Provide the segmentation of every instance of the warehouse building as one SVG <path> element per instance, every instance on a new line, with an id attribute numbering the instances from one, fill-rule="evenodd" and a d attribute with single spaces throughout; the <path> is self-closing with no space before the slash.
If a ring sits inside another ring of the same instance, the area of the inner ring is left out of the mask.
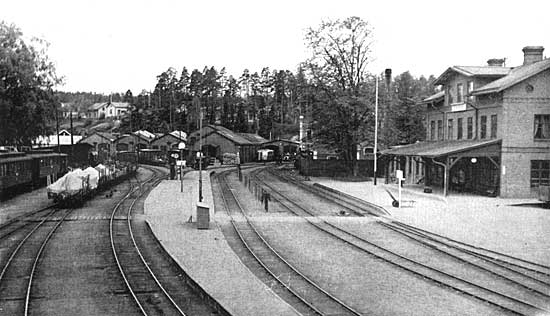
<path id="1" fill-rule="evenodd" d="M 205 125 L 201 131 L 195 131 L 188 136 L 188 144 L 191 151 L 199 151 L 201 141 L 199 141 L 200 135 L 202 135 L 202 150 L 207 156 L 214 157 L 221 161 L 224 153 L 230 153 L 235 154 L 239 153 L 241 163 L 251 162 L 255 160 L 257 151 L 263 143 L 267 142 L 266 139 L 256 134 L 244 133 L 237 133 L 218 125 Z"/>

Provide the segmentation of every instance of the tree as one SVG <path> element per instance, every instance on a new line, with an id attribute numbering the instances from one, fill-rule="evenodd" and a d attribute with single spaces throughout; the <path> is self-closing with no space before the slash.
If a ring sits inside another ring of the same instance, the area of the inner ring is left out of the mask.
<path id="1" fill-rule="evenodd" d="M 391 115 L 392 125 L 391 134 L 385 135 L 391 140 L 393 144 L 406 144 L 413 143 L 420 140 L 424 140 L 425 136 L 425 128 L 423 124 L 423 107 L 419 105 L 420 101 L 436 92 L 431 84 L 435 78 L 432 75 L 429 80 L 422 76 L 419 79 L 415 78 L 407 71 L 396 77 L 394 83 L 395 97 L 392 101 L 392 108 Z"/>
<path id="2" fill-rule="evenodd" d="M 369 135 L 374 123 L 372 119 L 373 108 L 368 97 L 369 92 L 366 86 L 366 80 L 367 74 L 366 67 L 370 61 L 373 36 L 372 31 L 368 23 L 357 17 L 350 17 L 343 20 L 337 20 L 323 21 L 318 28 L 309 28 L 306 34 L 307 46 L 312 50 L 312 56 L 305 62 L 305 67 L 313 81 L 314 87 L 317 90 L 313 112 L 313 124 L 316 134 L 316 140 L 339 150 L 345 159 L 353 161 L 354 173 L 357 171 L 356 152 L 358 144 Z"/>
<path id="3" fill-rule="evenodd" d="M 370 60 L 371 48 L 373 39 L 372 30 L 367 22 L 358 17 L 350 17 L 344 20 L 331 20 L 322 22 L 318 28 L 309 28 L 306 34 L 306 39 L 308 47 L 312 50 L 313 56 L 306 62 L 309 64 L 314 76 L 319 82 L 338 90 L 351 93 L 355 95 L 359 94 L 359 90 L 361 85 L 364 81 L 366 73 L 366 67 Z"/>
<path id="4" fill-rule="evenodd" d="M 38 136 L 47 134 L 51 132 L 47 122 L 54 117 L 55 107 L 58 102 L 52 89 L 55 85 L 61 83 L 61 79 L 57 77 L 53 64 L 49 59 L 46 53 L 48 44 L 44 40 L 32 39 L 29 44 L 24 41 L 22 32 L 14 25 L 8 25 L 4 22 L 0 22 L 0 144 L 30 145 L 32 140 Z"/>

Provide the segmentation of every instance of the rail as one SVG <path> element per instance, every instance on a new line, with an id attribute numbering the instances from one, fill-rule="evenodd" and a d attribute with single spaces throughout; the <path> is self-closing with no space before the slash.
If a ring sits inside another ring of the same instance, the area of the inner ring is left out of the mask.
<path id="1" fill-rule="evenodd" d="M 319 222 L 327 225 L 331 228 L 357 239 L 369 245 L 405 261 L 429 270 L 433 272 L 458 281 L 468 286 L 472 286 L 490 294 L 516 303 L 541 312 L 547 312 L 547 311 L 531 304 L 481 286 L 475 284 L 463 279 L 454 276 L 439 270 L 400 255 L 375 244 L 365 239 L 348 232 L 329 222 L 322 220 Z M 406 266 L 401 263 L 394 262 L 384 257 L 346 240 L 334 233 L 321 226 L 321 225 L 306 218 L 309 223 L 335 237 L 380 259 L 423 278 L 426 278 L 439 285 L 447 287 L 464 294 L 468 295 L 512 313 L 521 314 L 521 313 L 477 295 L 466 291 L 454 285 L 448 284 L 434 278 L 421 273 Z M 272 186 L 258 177 L 256 173 L 252 175 L 255 176 L 256 181 L 263 183 L 267 187 L 268 187 L 279 196 L 290 202 L 293 206 L 298 208 L 310 215 L 316 216 L 295 202 L 281 194 Z M 299 216 L 292 208 L 282 203 L 279 198 L 279 202 L 290 211 Z M 291 182 L 293 180 L 274 174 L 274 175 Z M 307 185 L 301 184 L 300 187 L 306 187 L 311 190 Z M 357 211 L 347 208 L 356 213 Z M 341 206 L 346 207 L 345 205 L 340 204 Z"/>
<path id="2" fill-rule="evenodd" d="M 263 237 L 252 223 L 244 212 L 244 210 L 234 193 L 230 189 L 226 179 L 223 177 L 222 196 L 226 206 L 226 210 L 231 219 L 231 223 L 239 235 L 239 236 L 247 248 L 261 265 L 280 283 L 303 302 L 313 310 L 320 315 L 324 313 L 312 304 L 314 303 L 309 302 L 293 289 L 277 277 L 277 274 L 270 269 L 255 255 L 253 250 L 248 245 L 245 239 L 239 231 L 232 214 L 230 213 L 226 195 L 228 191 L 238 207 L 239 211 L 251 229 L 274 255 L 283 262 L 293 271 L 309 284 L 322 293 L 331 300 L 335 302 L 348 312 L 354 315 L 361 315 L 360 313 L 349 306 L 333 295 L 324 290 L 317 284 L 306 276 L 293 266 L 276 251 Z"/>

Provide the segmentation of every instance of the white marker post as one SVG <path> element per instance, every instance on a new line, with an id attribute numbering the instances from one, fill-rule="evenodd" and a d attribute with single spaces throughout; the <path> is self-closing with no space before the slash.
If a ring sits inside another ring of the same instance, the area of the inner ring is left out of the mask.
<path id="1" fill-rule="evenodd" d="M 401 208 L 401 201 L 402 203 L 401 194 L 401 184 L 404 179 L 403 176 L 403 171 L 401 170 L 396 170 L 396 177 L 398 180 L 398 207 Z"/>
<path id="2" fill-rule="evenodd" d="M 186 146 L 184 142 L 181 142 L 178 144 L 178 148 L 180 152 L 179 157 L 180 160 L 176 162 L 179 167 L 180 171 L 180 191 L 183 192 L 183 171 L 185 166 L 185 162 L 183 159 L 183 150 L 184 150 Z"/>

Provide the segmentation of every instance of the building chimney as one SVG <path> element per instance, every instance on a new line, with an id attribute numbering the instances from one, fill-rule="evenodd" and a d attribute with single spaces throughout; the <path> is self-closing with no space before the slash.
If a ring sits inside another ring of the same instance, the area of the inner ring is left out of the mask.
<path id="1" fill-rule="evenodd" d="M 505 62 L 505 58 L 501 59 L 493 58 L 494 59 L 489 59 L 487 62 L 488 66 L 503 67 Z"/>
<path id="2" fill-rule="evenodd" d="M 524 61 L 523 65 L 526 65 L 534 63 L 543 60 L 543 55 L 544 47 L 540 46 L 527 46 L 523 48 L 524 56 Z"/>

